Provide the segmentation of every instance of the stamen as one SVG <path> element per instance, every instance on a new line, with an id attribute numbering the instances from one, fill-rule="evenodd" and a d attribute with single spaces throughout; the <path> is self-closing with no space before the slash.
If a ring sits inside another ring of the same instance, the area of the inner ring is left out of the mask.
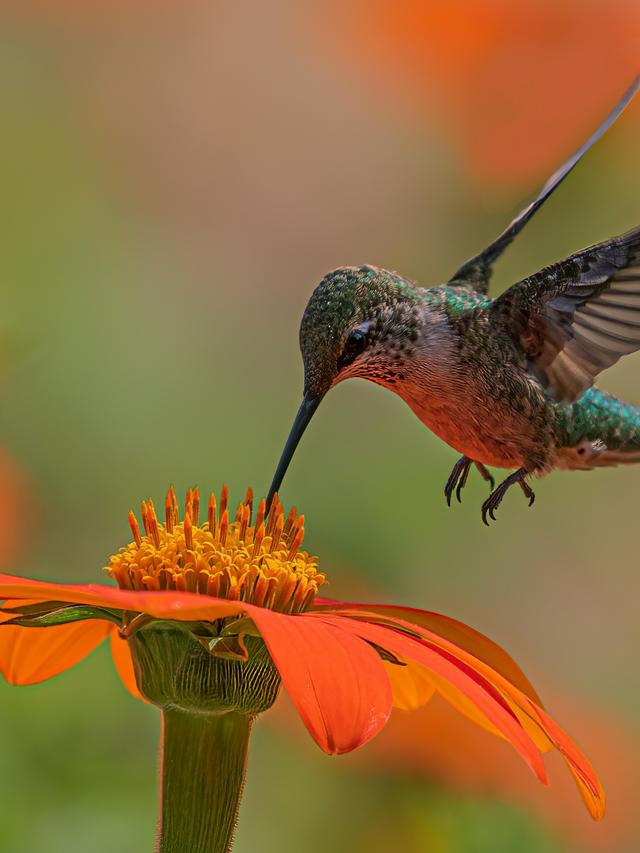
<path id="1" fill-rule="evenodd" d="M 174 520 L 173 515 L 173 505 L 170 491 L 166 494 L 165 503 L 165 525 L 168 533 L 173 533 Z"/>
<path id="2" fill-rule="evenodd" d="M 192 493 L 193 501 L 193 523 L 197 526 L 199 522 L 200 500 L 199 491 L 198 486 L 195 486 Z"/>
<path id="3" fill-rule="evenodd" d="M 141 501 L 141 516 L 144 530 L 146 535 L 149 536 L 150 534 L 149 521 L 147 505 L 145 501 Z"/>
<path id="4" fill-rule="evenodd" d="M 209 530 L 213 536 L 215 536 L 216 526 L 216 501 L 214 493 L 212 492 L 209 497 L 208 510 L 208 524 Z"/>
<path id="5" fill-rule="evenodd" d="M 238 535 L 241 543 L 245 543 L 246 537 L 251 511 L 249 505 L 245 504 L 242 509 L 242 516 L 240 522 L 239 532 Z"/>
<path id="6" fill-rule="evenodd" d="M 259 553 L 265 536 L 265 528 L 264 523 L 261 523 L 254 537 L 254 543 L 252 551 L 252 557 L 256 557 Z"/>
<path id="7" fill-rule="evenodd" d="M 220 502 L 219 517 L 221 519 L 228 505 L 228 498 L 229 494 L 227 485 L 222 486 Z"/>
<path id="8" fill-rule="evenodd" d="M 266 508 L 266 502 L 263 498 L 259 503 L 257 511 L 256 520 L 254 529 L 257 530 L 262 526 L 264 520 Z"/>
<path id="9" fill-rule="evenodd" d="M 228 489 L 223 489 L 219 510 L 213 493 L 208 500 L 207 524 L 199 525 L 199 490 L 195 486 L 186 493 L 184 518 L 181 522 L 174 487 L 169 488 L 164 503 L 164 524 L 158 521 L 153 501 L 149 499 L 141 503 L 142 526 L 131 511 L 128 518 L 134 540 L 110 560 L 109 572 L 121 589 L 155 591 L 176 590 L 242 601 L 288 613 L 299 613 L 310 605 L 326 577 L 317 571 L 315 559 L 300 549 L 304 535 L 304 516 L 297 516 L 295 508 L 286 517 L 279 499 L 275 499 L 267 518 L 265 500 L 258 502 L 255 521 L 252 525 L 253 492 L 248 489 L 244 502 L 240 504 L 235 522 L 229 520 Z"/>
<path id="10" fill-rule="evenodd" d="M 148 518 L 149 534 L 152 539 L 156 548 L 159 548 L 160 544 L 160 538 L 157 518 L 154 505 L 152 499 L 149 499 L 148 506 Z"/>
<path id="11" fill-rule="evenodd" d="M 282 532 L 284 523 L 284 517 L 282 513 L 280 513 L 277 518 L 275 524 L 271 542 L 269 550 L 270 554 L 274 552 L 278 546 Z"/>
<path id="12" fill-rule="evenodd" d="M 179 510 L 177 498 L 173 484 L 169 490 L 171 497 L 173 511 L 173 515 L 174 523 L 178 523 L 179 519 Z"/>
<path id="13" fill-rule="evenodd" d="M 193 528 L 191 518 L 189 514 L 186 514 L 184 519 L 183 530 L 184 528 L 185 543 L 187 548 L 192 551 L 194 546 L 193 539 Z"/>
<path id="14" fill-rule="evenodd" d="M 138 523 L 133 511 L 130 511 L 128 518 L 130 527 L 136 544 L 139 548 L 142 544 Z"/>
<path id="15" fill-rule="evenodd" d="M 294 559 L 304 538 L 304 525 L 302 522 L 297 528 L 292 539 L 289 552 L 287 558 L 290 562 Z M 305 517 L 301 516 L 302 520 Z"/>
<path id="16" fill-rule="evenodd" d="M 253 509 L 253 502 L 254 496 L 253 489 L 249 486 L 246 493 L 245 499 L 245 503 L 249 508 L 249 524 L 250 522 Z"/>
<path id="17" fill-rule="evenodd" d="M 273 497 L 272 503 L 269 512 L 267 524 L 267 535 L 271 535 L 277 518 L 281 511 L 281 507 L 278 493 L 276 492 Z"/>
<path id="18" fill-rule="evenodd" d="M 285 523 L 284 532 L 287 536 L 289 534 L 294 523 L 295 522 L 297 510 L 295 506 L 293 506 L 290 511 Z"/>
<path id="19" fill-rule="evenodd" d="M 225 509 L 221 517 L 219 533 L 219 538 L 220 544 L 224 546 L 226 543 L 227 536 L 229 525 L 229 514 L 227 509 Z"/>

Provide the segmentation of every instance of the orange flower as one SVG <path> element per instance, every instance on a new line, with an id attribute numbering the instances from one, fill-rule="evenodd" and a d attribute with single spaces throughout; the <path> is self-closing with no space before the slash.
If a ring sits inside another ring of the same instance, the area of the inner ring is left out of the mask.
<path id="1" fill-rule="evenodd" d="M 304 533 L 304 518 L 292 511 L 286 520 L 277 498 L 267 519 L 263 500 L 252 523 L 252 497 L 250 491 L 230 524 L 225 488 L 218 511 L 212 494 L 206 524 L 198 525 L 198 490 L 188 492 L 184 521 L 180 521 L 172 488 L 166 500 L 165 525 L 158 522 L 152 502 L 141 505 L 145 536 L 141 536 L 134 516 L 129 514 L 134 540 L 111 559 L 108 569 L 120 589 L 99 584 L 65 585 L 0 575 L 0 598 L 5 600 L 0 618 L 0 669 L 11 684 L 30 684 L 49 678 L 75 664 L 108 637 L 115 663 L 126 686 L 140 696 L 130 648 L 138 633 L 166 621 L 189 632 L 211 655 L 239 660 L 248 659 L 245 637 L 261 638 L 299 714 L 316 743 L 327 753 L 345 753 L 365 744 L 385 726 L 393 706 L 411 711 L 425 704 L 435 692 L 476 723 L 510 743 L 542 783 L 548 783 L 541 753 L 554 746 L 563 754 L 592 817 L 599 819 L 604 813 L 604 792 L 589 761 L 542 707 L 535 690 L 512 659 L 495 643 L 462 623 L 442 615 L 406 607 L 344 603 L 316 597 L 326 577 L 317 570 L 315 559 L 299 549 Z"/>

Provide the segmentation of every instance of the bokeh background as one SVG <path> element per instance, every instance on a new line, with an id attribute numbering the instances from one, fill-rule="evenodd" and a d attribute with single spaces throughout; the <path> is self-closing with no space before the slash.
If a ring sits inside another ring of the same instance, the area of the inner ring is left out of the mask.
<path id="1" fill-rule="evenodd" d="M 159 2 L 127 0 L 6 0 L 0 12 L 0 256 L 2 307 L 0 318 L 0 557 L 4 571 L 78 582 L 96 580 L 110 553 L 128 538 L 127 510 L 149 494 L 160 500 L 168 483 L 210 489 L 226 481 L 239 499 L 248 483 L 265 491 L 301 394 L 298 321 L 313 286 L 330 267 L 367 262 L 395 269 L 425 284 L 437 284 L 491 239 L 610 109 L 639 68 L 640 6 L 631 2 L 408 0 Z M 508 648 L 534 678 L 549 708 L 583 745 L 601 771 L 610 802 L 609 816 L 597 826 L 587 817 L 560 761 L 550 760 L 552 788 L 542 790 L 504 745 L 434 703 L 419 716 L 397 715 L 389 729 L 362 753 L 330 760 L 319 752 L 285 703 L 257 725 L 236 850 L 249 851 L 487 853 L 638 850 L 638 668 L 638 470 L 556 475 L 538 484 L 535 508 L 510 494 L 490 531 L 479 520 L 485 484 L 471 476 L 462 505 L 447 509 L 441 492 L 456 455 L 423 428 L 401 401 L 371 384 L 351 381 L 331 392 L 299 449 L 282 494 L 308 516 L 308 543 L 332 578 L 331 594 L 423 606 L 466 620 Z M 0 685 L 0 849 L 5 853 L 148 850 L 154 833 L 159 715 L 131 699 L 119 683 L 104 648 L 76 668 L 47 684 L 20 689 Z M 498 266 L 496 291 L 559 257 L 638 224 L 640 105 L 635 103 L 550 201 Z M 600 384 L 640 404 L 637 355 L 610 370 Z"/>

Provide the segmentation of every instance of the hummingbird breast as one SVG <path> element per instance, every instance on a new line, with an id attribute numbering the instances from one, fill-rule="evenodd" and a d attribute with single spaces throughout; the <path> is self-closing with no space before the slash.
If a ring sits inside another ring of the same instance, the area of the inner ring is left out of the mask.
<path id="1" fill-rule="evenodd" d="M 485 334 L 461 338 L 455 325 L 450 322 L 435 322 L 430 318 L 412 351 L 405 360 L 401 373 L 391 376 L 367 377 L 393 391 L 405 401 L 425 425 L 459 453 L 486 465 L 511 469 L 523 467 L 542 474 L 552 466 L 555 453 L 553 419 L 550 415 L 551 404 L 535 379 L 519 364 L 517 355 Z"/>

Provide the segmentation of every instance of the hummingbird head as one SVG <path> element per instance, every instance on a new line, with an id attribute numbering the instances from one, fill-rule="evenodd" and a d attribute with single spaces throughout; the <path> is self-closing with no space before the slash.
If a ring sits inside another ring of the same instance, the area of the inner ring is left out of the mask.
<path id="1" fill-rule="evenodd" d="M 316 288 L 308 302 L 301 323 L 299 340 L 304 367 L 304 396 L 279 463 L 267 500 L 268 505 L 279 488 L 300 438 L 327 391 L 346 378 L 358 376 L 385 385 L 393 385 L 402 375 L 402 366 L 419 335 L 422 300 L 416 287 L 409 281 L 389 271 L 370 266 L 340 268 L 328 273 Z"/>

